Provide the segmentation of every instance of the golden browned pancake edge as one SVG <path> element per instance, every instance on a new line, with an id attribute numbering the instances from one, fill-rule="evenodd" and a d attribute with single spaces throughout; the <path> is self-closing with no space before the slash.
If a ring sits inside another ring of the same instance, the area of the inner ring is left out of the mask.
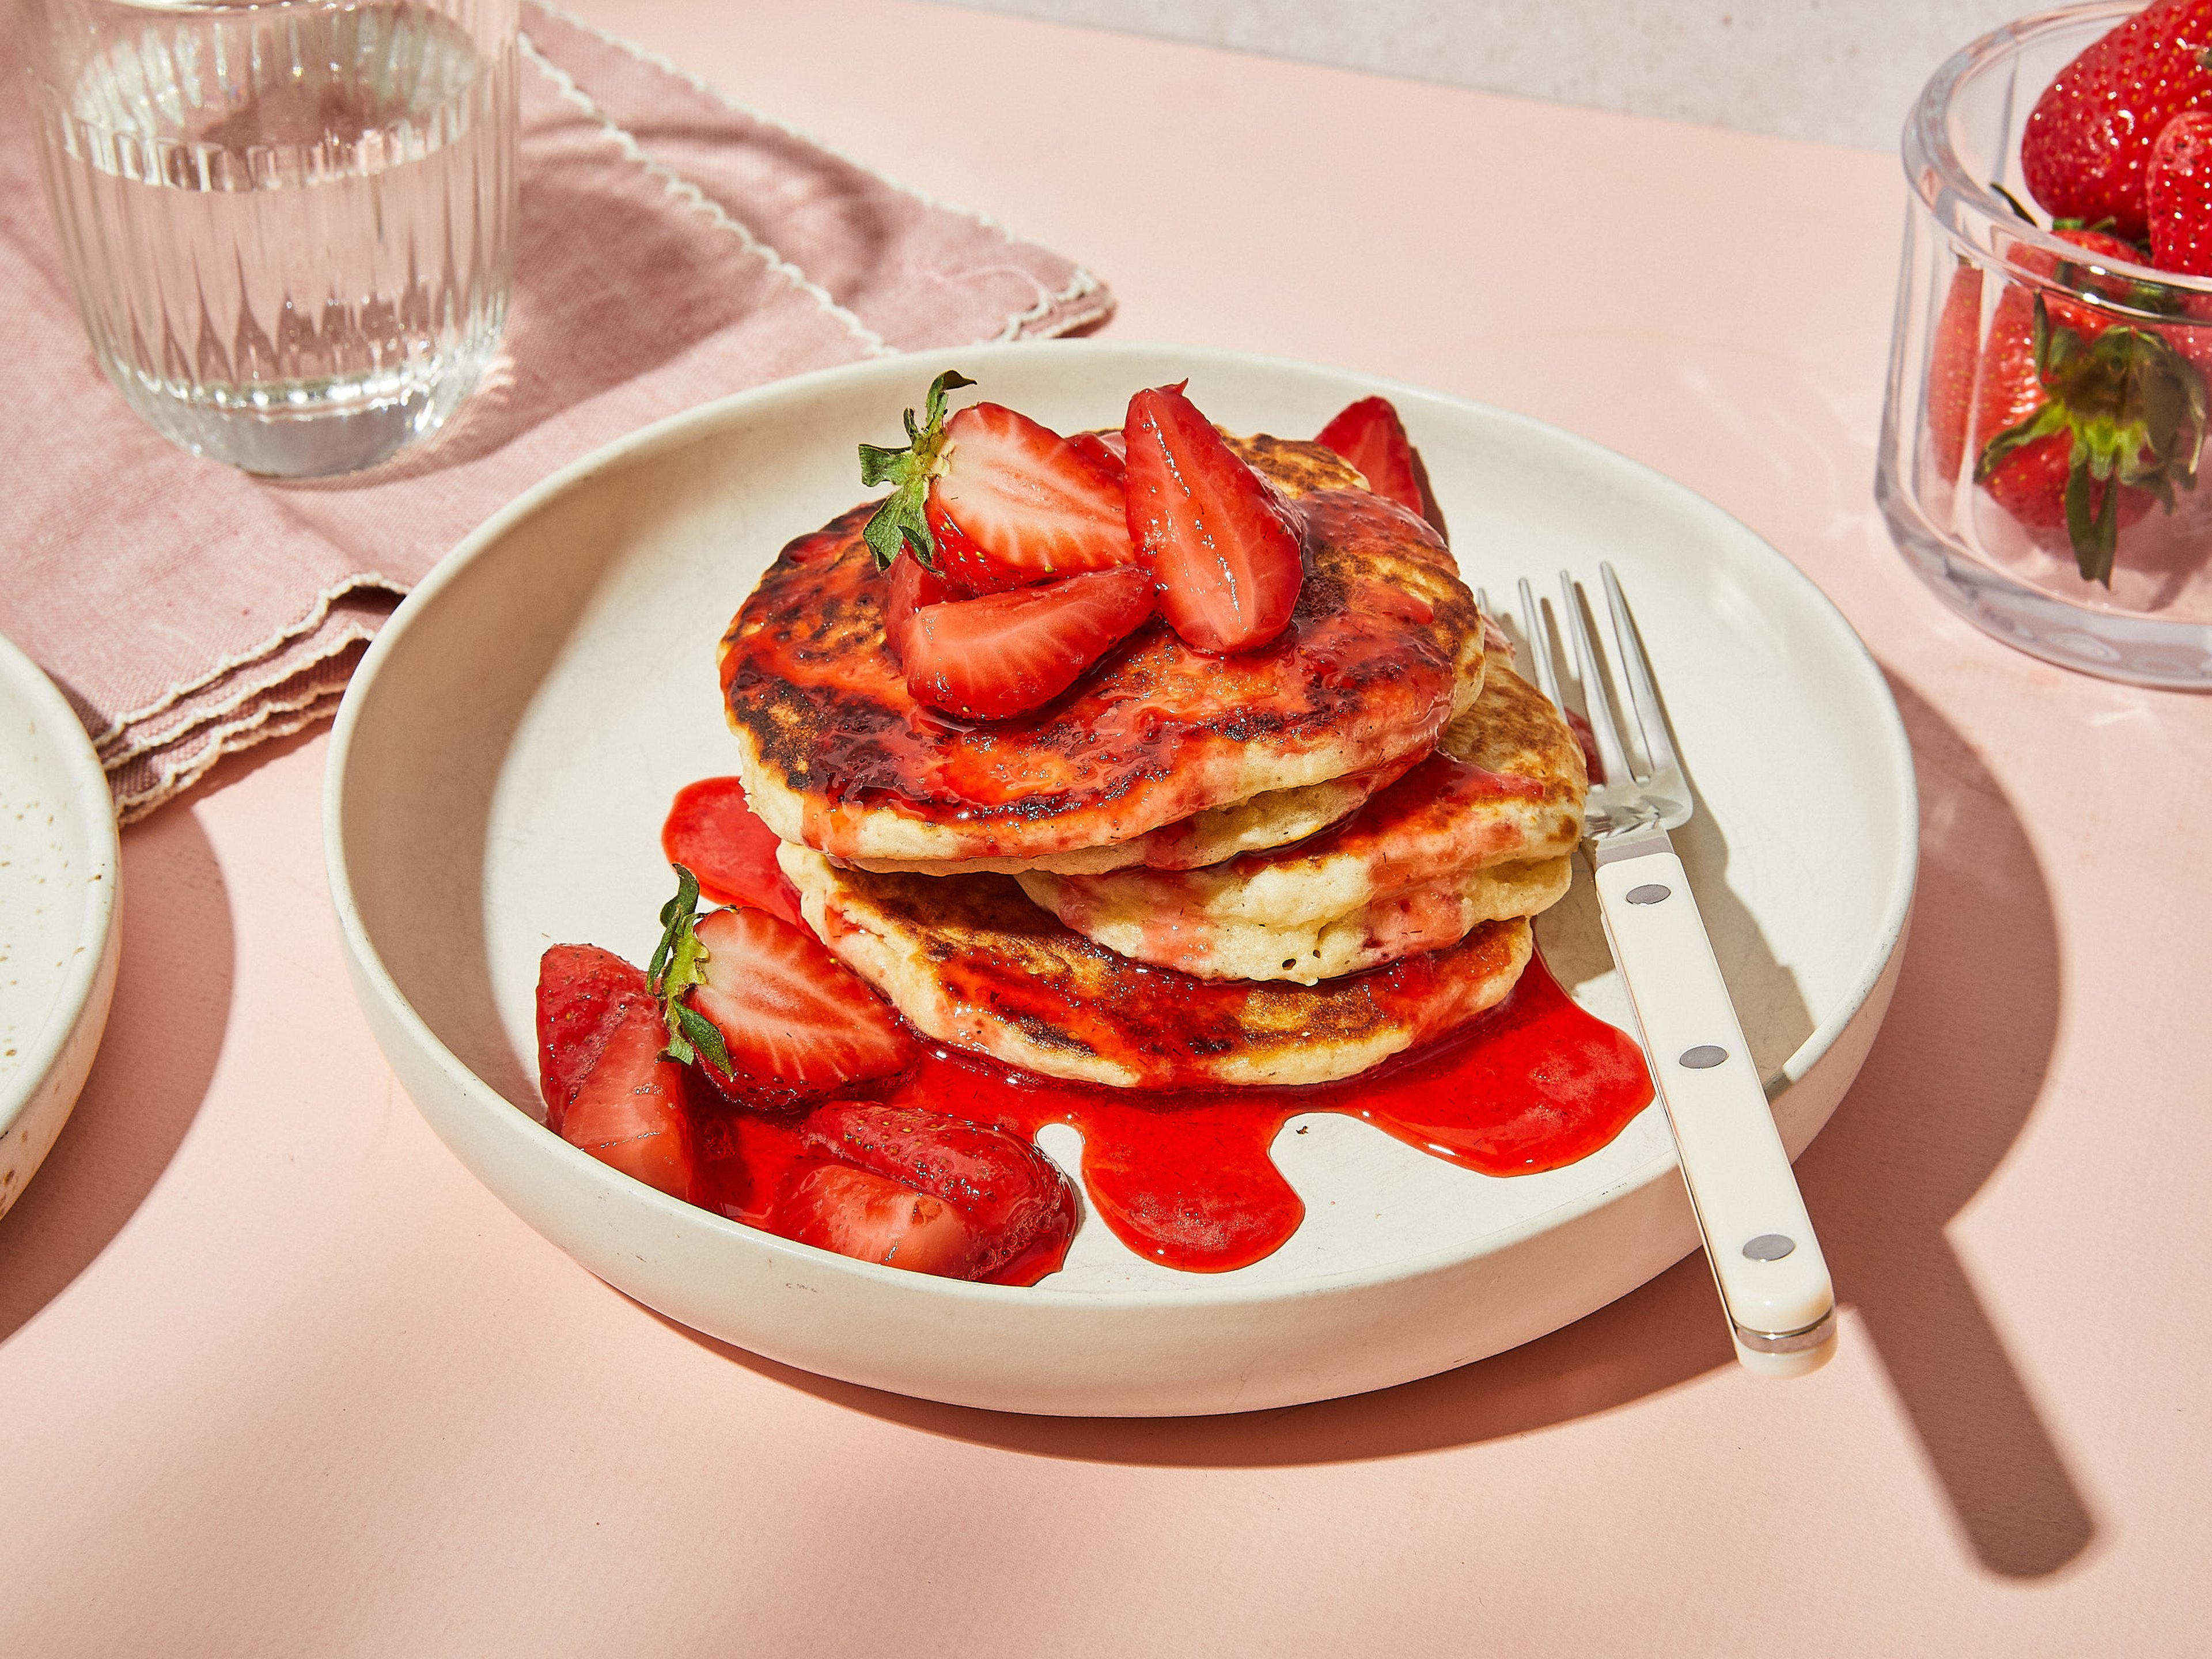
<path id="1" fill-rule="evenodd" d="M 1063 697 L 1030 717 L 985 724 L 951 720 L 913 700 L 883 640 L 880 579 L 858 533 L 872 502 L 785 548 L 726 631 L 720 656 L 725 700 L 752 808 L 781 836 L 849 860 L 932 866 L 991 860 L 1001 868 L 1121 843 L 1266 793 L 1302 790 L 1424 751 L 1480 688 L 1483 642 L 1476 608 L 1448 552 L 1419 520 L 1366 490 L 1357 473 L 1319 446 L 1262 437 L 1231 441 L 1297 502 L 1305 522 L 1309 573 L 1291 626 L 1275 645 L 1225 659 L 1194 653 L 1155 618 Z"/>
<path id="2" fill-rule="evenodd" d="M 1437 755 L 1376 797 L 1334 834 L 1189 870 L 1126 869 L 1099 874 L 1021 873 L 1024 891 L 1073 929 L 1120 953 L 1206 978 L 1289 979 L 1305 983 L 1371 968 L 1410 951 L 1436 949 L 1482 921 L 1534 914 L 1565 895 L 1567 857 L 1579 843 L 1588 781 L 1580 744 L 1551 702 L 1504 663 L 1492 662 L 1478 701 L 1448 727 Z"/>
<path id="3" fill-rule="evenodd" d="M 1131 961 L 1073 933 L 1026 898 L 1012 877 L 884 875 L 838 867 L 812 850 L 786 844 L 780 860 L 799 891 L 805 919 L 836 955 L 878 988 L 918 1030 L 1037 1074 L 1128 1089 L 1315 1084 L 1354 1076 L 1394 1054 L 1435 1039 L 1503 1000 L 1516 981 L 1534 946 L 1525 920 L 1485 922 L 1450 948 L 1322 985 L 1212 983 Z"/>

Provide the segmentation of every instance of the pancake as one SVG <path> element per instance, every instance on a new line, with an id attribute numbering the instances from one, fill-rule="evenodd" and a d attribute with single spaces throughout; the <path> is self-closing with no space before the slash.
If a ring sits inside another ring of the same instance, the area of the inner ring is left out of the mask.
<path id="1" fill-rule="evenodd" d="M 1587 780 L 1580 744 L 1547 698 L 1500 662 L 1492 661 L 1478 702 L 1449 726 L 1436 751 L 1370 799 L 1347 821 L 1310 841 L 1190 870 L 1127 869 L 1094 876 L 1026 872 L 1018 878 L 1027 895 L 1073 929 L 1122 955 L 1208 979 L 1285 980 L 1310 984 L 1451 944 L 1480 922 L 1540 912 L 1565 895 L 1571 875 L 1568 856 L 1580 840 Z"/>
<path id="2" fill-rule="evenodd" d="M 1501 1000 L 1516 981 L 1533 948 L 1527 921 L 1486 922 L 1447 950 L 1404 957 L 1382 969 L 1310 988 L 1288 983 L 1222 984 L 1133 962 L 1073 933 L 1028 900 L 1012 877 L 987 874 L 937 878 L 841 869 L 818 853 L 787 843 L 779 852 L 782 868 L 799 889 L 805 921 L 838 957 L 878 988 L 918 1030 L 1037 1074 L 1131 1089 L 1322 1083 L 1355 1075 L 1395 1053 L 1437 1037 Z"/>
<path id="3" fill-rule="evenodd" d="M 1289 497 L 1301 526 L 1308 573 L 1290 627 L 1267 647 L 1221 659 L 1190 650 L 1158 617 L 1142 626 L 1060 699 L 1031 714 L 996 723 L 956 720 L 916 702 L 884 644 L 880 600 L 886 588 L 860 534 L 874 503 L 863 504 L 783 549 L 722 640 L 720 674 L 747 793 L 755 811 L 781 836 L 845 859 L 896 863 L 997 860 L 1002 868 L 1125 842 L 1214 810 L 1341 779 L 1423 754 L 1480 690 L 1484 647 L 1478 611 L 1446 549 L 1423 521 L 1365 489 L 1358 473 L 1320 446 L 1263 438 L 1231 441 Z M 1247 814 L 1243 846 L 1293 838 L 1346 809 L 1342 792 L 1319 804 L 1293 797 Z"/>
<path id="4" fill-rule="evenodd" d="M 1030 858 L 950 860 L 853 859 L 846 861 L 869 872 L 945 875 L 1044 871 L 1085 876 L 1139 865 L 1156 869 L 1181 870 L 1216 864 L 1245 852 L 1278 847 L 1305 839 L 1345 817 L 1426 757 L 1417 750 L 1377 767 L 1298 787 L 1269 791 L 1231 805 L 1210 809 L 1124 842 Z"/>
<path id="5" fill-rule="evenodd" d="M 1066 925 L 1120 954 L 1207 981 L 1277 981 L 1311 986 L 1376 968 L 1409 955 L 1449 947 L 1481 923 L 1534 916 L 1563 898 L 1571 885 L 1571 859 L 1562 856 L 1470 870 L 1361 902 L 1330 915 L 1279 922 L 1241 917 L 1218 918 L 1166 913 L 1133 915 L 1062 900 L 1054 907 L 1026 873 L 1018 878 L 1036 903 L 1060 910 Z"/>

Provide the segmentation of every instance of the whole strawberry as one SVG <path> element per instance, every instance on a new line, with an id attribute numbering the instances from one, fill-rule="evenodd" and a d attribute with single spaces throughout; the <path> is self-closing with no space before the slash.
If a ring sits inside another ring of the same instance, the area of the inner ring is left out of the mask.
<path id="1" fill-rule="evenodd" d="M 1964 456 L 1978 364 L 1983 273 L 1979 267 L 1963 259 L 1954 270 L 1931 339 L 1928 375 L 1928 423 L 1934 463 L 1938 472 L 1946 481 L 1956 481 Z"/>
<path id="2" fill-rule="evenodd" d="M 2212 106 L 2212 73 L 2203 58 L 2212 41 L 2212 0 L 2160 0 L 2095 42 L 2066 66 L 2045 89 L 2029 117 L 2021 150 L 2024 177 L 2033 195 L 2054 217 L 2097 224 L 2109 219 L 2116 234 L 2130 240 L 2143 240 L 2149 226 L 2147 181 L 2153 150 L 2167 122 L 2185 109 Z"/>
<path id="3" fill-rule="evenodd" d="M 2159 135 L 2148 169 L 2147 193 L 2153 264 L 2164 270 L 2183 274 L 2212 275 L 2212 111 L 2190 111 L 2174 117 Z"/>
<path id="4" fill-rule="evenodd" d="M 2212 112 L 2187 112 L 2172 118 L 2160 135 L 2150 166 L 2148 191 L 2153 264 L 2166 270 L 2191 276 L 2212 276 Z M 2212 297 L 2191 293 L 2172 293 L 2163 297 L 2181 320 L 2160 331 L 2199 370 L 2212 371 Z"/>
<path id="5" fill-rule="evenodd" d="M 2202 374 L 2160 334 L 2114 323 L 2098 310 L 2014 284 L 2000 295 L 1983 349 L 1974 429 L 1976 482 L 2030 532 L 2064 532 L 2083 579 L 2110 584 L 2119 529 L 2139 520 L 2156 500 L 2172 508 L 2174 488 L 2192 489 L 2207 428 L 2206 385 Z M 2064 230 L 2057 234 L 2094 256 L 2134 260 L 2140 255 L 2128 245 L 2094 232 Z M 2079 285 L 2085 273 L 2063 270 L 2052 259 L 2053 274 Z"/>

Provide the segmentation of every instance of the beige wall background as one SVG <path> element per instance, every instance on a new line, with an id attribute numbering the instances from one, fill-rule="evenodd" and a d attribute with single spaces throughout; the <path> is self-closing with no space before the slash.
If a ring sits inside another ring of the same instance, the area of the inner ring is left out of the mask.
<path id="1" fill-rule="evenodd" d="M 1954 51 L 2005 21 L 2036 8 L 2016 0 L 1459 0 L 1454 4 L 1420 0 L 937 0 L 980 9 L 1170 38 L 1543 99 L 1874 149 L 1893 149 L 1908 106 L 1932 70 Z"/>

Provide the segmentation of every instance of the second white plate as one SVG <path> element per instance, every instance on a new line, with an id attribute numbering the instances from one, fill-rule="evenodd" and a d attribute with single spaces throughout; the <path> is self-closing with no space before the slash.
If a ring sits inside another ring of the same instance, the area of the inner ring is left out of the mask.
<path id="1" fill-rule="evenodd" d="M 1253 1409 L 1382 1387 L 1482 1357 L 1576 1319 L 1667 1267 L 1697 1243 L 1656 1108 L 1583 1164 L 1540 1176 L 1492 1180 L 1427 1158 L 1352 1121 L 1321 1115 L 1285 1131 L 1276 1157 L 1310 1212 L 1302 1231 L 1273 1256 L 1231 1275 L 1191 1277 L 1139 1261 L 1095 1222 L 1083 1227 L 1063 1273 L 1028 1291 L 957 1284 L 857 1263 L 731 1224 L 629 1181 L 544 1131 L 534 1085 L 532 992 L 538 955 L 552 941 L 592 941 L 644 961 L 666 883 L 657 830 L 677 787 L 735 768 L 714 678 L 715 641 L 775 550 L 858 499 L 856 443 L 890 441 L 937 371 L 958 367 L 988 396 L 1064 429 L 1115 423 L 1132 390 L 1188 376 L 1200 406 L 1231 428 L 1305 436 L 1352 398 L 1387 391 L 1428 460 L 1467 579 L 1500 597 L 1524 573 L 1548 593 L 1562 565 L 1589 578 L 1609 558 L 1632 598 L 1700 801 L 1679 840 L 1793 1154 L 1816 1133 L 1856 1072 L 1889 997 L 1914 880 L 1917 826 L 1910 751 L 1882 678 L 1833 607 L 1774 550 L 1705 501 L 1640 466 L 1528 418 L 1312 366 L 1183 348 L 1080 342 L 961 349 L 856 366 L 768 387 L 663 422 L 555 477 L 482 528 L 400 610 L 357 672 L 337 724 L 325 820 L 333 894 L 362 1005 L 400 1079 L 448 1145 L 526 1219 L 599 1275 L 677 1319 L 781 1360 L 848 1380 L 963 1403 L 1034 1412 L 1146 1414 Z M 1601 1017 L 1626 1023 L 1583 878 L 1539 932 L 1561 981 Z M 1048 1129 L 1043 1145 L 1073 1167 L 1073 1131 Z"/>
<path id="2" fill-rule="evenodd" d="M 0 637 L 0 1215 L 6 1214 L 40 1166 L 68 1118 L 88 1073 L 107 1018 L 119 961 L 119 845 L 111 793 L 92 743 L 60 691 L 26 655 Z"/>

